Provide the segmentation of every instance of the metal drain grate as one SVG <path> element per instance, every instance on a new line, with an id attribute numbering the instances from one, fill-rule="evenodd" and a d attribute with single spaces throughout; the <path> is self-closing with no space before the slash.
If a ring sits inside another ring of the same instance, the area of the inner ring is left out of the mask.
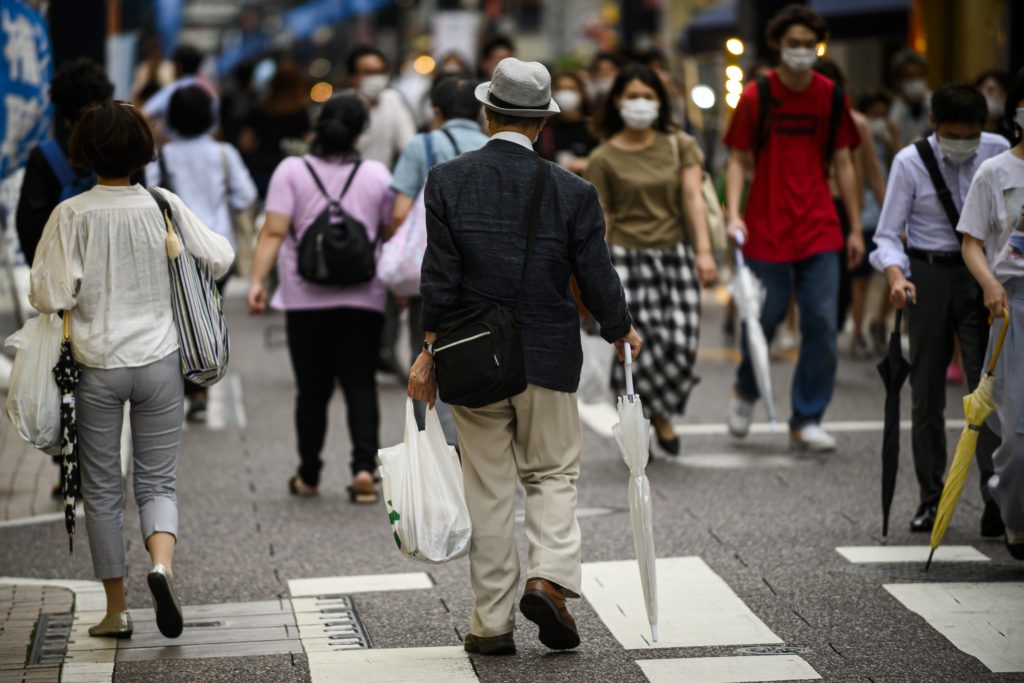
<path id="1" fill-rule="evenodd" d="M 317 606 L 319 610 L 319 620 L 332 649 L 338 651 L 372 648 L 372 644 L 360 617 L 355 603 L 351 596 L 345 595 L 328 595 L 317 597 Z"/>
<path id="2" fill-rule="evenodd" d="M 28 665 L 61 664 L 65 656 L 72 624 L 72 613 L 40 614 L 34 634 Z"/>
<path id="3" fill-rule="evenodd" d="M 766 645 L 762 646 L 743 647 L 735 650 L 736 654 L 749 655 L 774 655 L 797 654 L 806 654 L 811 652 L 810 648 L 798 646 L 776 645 Z"/>

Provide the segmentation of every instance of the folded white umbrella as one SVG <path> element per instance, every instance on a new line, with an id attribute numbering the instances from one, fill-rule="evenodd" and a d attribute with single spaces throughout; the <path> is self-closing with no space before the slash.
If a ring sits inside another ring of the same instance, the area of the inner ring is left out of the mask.
<path id="1" fill-rule="evenodd" d="M 746 264 L 741 249 L 743 240 L 742 235 L 737 235 L 738 246 L 735 252 L 737 270 L 731 288 L 734 302 L 744 323 L 745 338 L 752 367 L 760 395 L 773 432 L 777 430 L 777 417 L 771 388 L 769 347 L 760 320 L 761 312 L 765 297 L 765 291 L 762 284 Z"/>
<path id="2" fill-rule="evenodd" d="M 651 490 L 645 469 L 649 459 L 650 424 L 644 416 L 640 397 L 634 393 L 633 385 L 631 348 L 627 343 L 625 347 L 626 395 L 618 397 L 617 404 L 620 421 L 613 430 L 630 473 L 628 494 L 635 549 L 638 561 L 645 605 L 653 641 L 657 643 L 658 637 L 657 589 Z"/>

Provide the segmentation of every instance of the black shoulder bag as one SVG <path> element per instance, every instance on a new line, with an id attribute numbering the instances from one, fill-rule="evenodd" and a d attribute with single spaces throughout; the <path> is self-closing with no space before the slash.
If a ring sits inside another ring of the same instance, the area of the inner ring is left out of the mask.
<path id="1" fill-rule="evenodd" d="M 915 148 L 925 166 L 943 209 L 952 228 L 958 240 L 962 242 L 963 236 L 956 229 L 960 216 L 953 199 L 952 194 L 945 181 L 939 168 L 937 159 L 928 140 L 924 139 L 914 143 Z"/>
<path id="2" fill-rule="evenodd" d="M 520 317 L 528 268 L 536 239 L 543 189 L 549 172 L 548 163 L 538 156 L 529 216 L 526 249 L 516 307 L 513 311 L 494 303 L 483 303 L 448 314 L 439 322 L 438 337 L 434 344 L 434 360 L 440 397 L 445 403 L 472 408 L 479 408 L 517 395 L 527 388 Z"/>
<path id="3" fill-rule="evenodd" d="M 305 164 L 321 193 L 328 199 L 329 204 L 298 240 L 293 223 L 289 233 L 298 243 L 298 272 L 303 279 L 316 284 L 342 286 L 358 285 L 370 281 L 376 273 L 377 240 L 370 241 L 365 225 L 342 209 L 341 202 L 349 189 L 362 162 L 357 162 L 345 184 L 340 196 L 335 200 L 330 197 L 320 179 L 308 161 L 304 159 Z"/>

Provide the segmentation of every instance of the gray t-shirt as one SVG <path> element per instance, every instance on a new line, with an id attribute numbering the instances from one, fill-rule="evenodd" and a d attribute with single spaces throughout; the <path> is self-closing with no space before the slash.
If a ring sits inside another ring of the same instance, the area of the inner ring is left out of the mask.
<path id="1" fill-rule="evenodd" d="M 1024 160 L 1009 150 L 984 162 L 980 167 L 973 181 L 965 201 L 957 230 L 983 241 L 990 268 L 1000 283 L 1024 277 Z"/>

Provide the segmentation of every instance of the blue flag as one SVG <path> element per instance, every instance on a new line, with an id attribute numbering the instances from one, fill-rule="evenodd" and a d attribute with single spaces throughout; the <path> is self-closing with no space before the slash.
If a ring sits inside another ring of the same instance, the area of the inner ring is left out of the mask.
<path id="1" fill-rule="evenodd" d="M 42 16 L 19 0 L 0 0 L 0 99 L 0 181 L 23 166 L 32 148 L 49 136 L 51 113 L 49 87 L 52 76 L 51 47 L 47 23 Z"/>

